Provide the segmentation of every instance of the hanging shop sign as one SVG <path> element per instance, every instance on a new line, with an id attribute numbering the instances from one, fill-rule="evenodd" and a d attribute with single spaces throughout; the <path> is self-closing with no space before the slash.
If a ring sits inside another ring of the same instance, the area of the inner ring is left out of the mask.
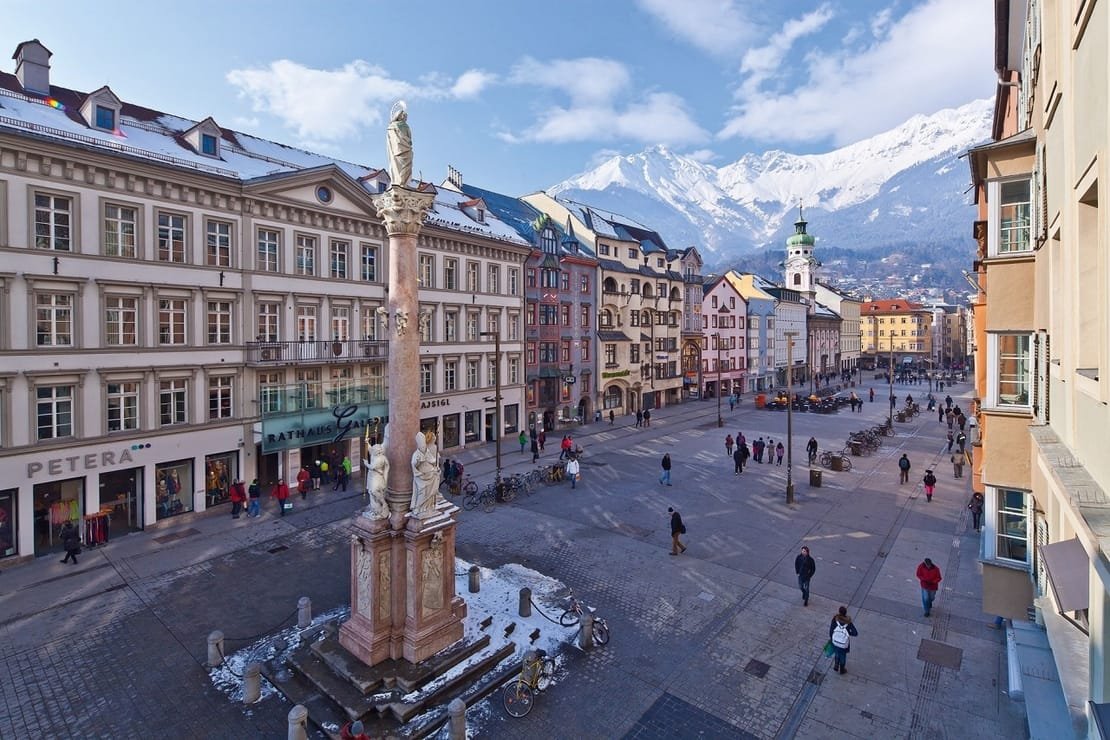
<path id="1" fill-rule="evenodd" d="M 262 448 L 263 454 L 304 447 L 332 444 L 363 435 L 366 427 L 381 423 L 387 418 L 388 404 L 384 402 L 353 404 L 339 404 L 325 409 L 310 409 L 283 415 L 275 415 L 262 420 Z"/>

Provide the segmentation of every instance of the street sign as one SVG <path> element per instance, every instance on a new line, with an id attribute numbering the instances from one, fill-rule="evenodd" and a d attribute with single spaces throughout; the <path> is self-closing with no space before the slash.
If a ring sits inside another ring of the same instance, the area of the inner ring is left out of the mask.
<path id="1" fill-rule="evenodd" d="M 569 385 L 573 384 L 577 381 L 576 380 L 575 376 L 571 375 L 569 375 L 564 378 L 564 382 Z"/>

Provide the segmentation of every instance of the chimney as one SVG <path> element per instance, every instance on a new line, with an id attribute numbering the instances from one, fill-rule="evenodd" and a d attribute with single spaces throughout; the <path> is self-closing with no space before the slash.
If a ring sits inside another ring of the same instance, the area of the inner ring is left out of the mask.
<path id="1" fill-rule="evenodd" d="M 49 60 L 52 54 L 38 39 L 19 43 L 12 58 L 16 60 L 16 75 L 24 90 L 45 95 L 50 95 L 49 66 Z"/>
<path id="2" fill-rule="evenodd" d="M 452 166 L 448 165 L 448 182 L 455 187 L 461 190 L 462 186 L 462 177 L 461 172 Z"/>

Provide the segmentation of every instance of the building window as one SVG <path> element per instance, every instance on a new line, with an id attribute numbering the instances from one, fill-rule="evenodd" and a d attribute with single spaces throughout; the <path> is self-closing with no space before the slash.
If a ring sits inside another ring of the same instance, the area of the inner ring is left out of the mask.
<path id="1" fill-rule="evenodd" d="M 495 385 L 498 373 L 497 362 L 496 358 L 491 358 L 488 360 L 487 375 L 487 385 L 491 387 Z"/>
<path id="2" fill-rule="evenodd" d="M 162 262 L 185 263 L 186 259 L 185 252 L 186 217 L 181 215 L 161 213 L 157 217 L 158 225 L 158 250 L 157 259 Z"/>
<path id="3" fill-rule="evenodd" d="M 477 263 L 473 262 L 469 262 L 466 266 L 466 291 L 472 293 L 476 293 L 480 291 L 479 278 L 479 267 Z"/>
<path id="4" fill-rule="evenodd" d="M 1027 492 L 1010 489 L 998 489 L 991 487 L 987 491 L 994 494 L 995 511 L 994 558 L 1028 564 L 1028 529 Z"/>
<path id="5" fill-rule="evenodd" d="M 560 273 L 558 270 L 548 269 L 543 269 L 541 272 L 541 287 L 546 288 L 552 288 L 557 289 L 559 286 L 559 277 Z"/>
<path id="6" fill-rule="evenodd" d="M 590 294 L 590 275 L 581 275 L 580 278 L 580 292 L 584 294 Z"/>
<path id="7" fill-rule="evenodd" d="M 106 204 L 104 212 L 104 231 L 103 252 L 105 256 L 128 258 L 132 259 L 136 257 L 137 212 L 135 208 Z"/>
<path id="8" fill-rule="evenodd" d="M 491 293 L 498 294 L 500 293 L 500 268 L 496 265 L 488 265 L 487 282 L 487 291 Z"/>
<path id="9" fill-rule="evenodd" d="M 580 327 L 586 329 L 590 327 L 590 306 L 581 306 L 580 313 Z"/>
<path id="10" fill-rule="evenodd" d="M 186 341 L 186 301 L 182 299 L 159 299 L 159 311 L 158 315 L 159 329 L 159 345 L 184 345 Z"/>
<path id="11" fill-rule="evenodd" d="M 613 316 L 611 311 L 607 309 L 603 309 L 599 314 L 599 329 L 611 329 L 613 325 Z"/>
<path id="12" fill-rule="evenodd" d="M 638 259 L 638 253 L 636 248 L 628 248 L 628 258 L 634 260 Z"/>
<path id="13" fill-rule="evenodd" d="M 310 236 L 298 235 L 296 238 L 296 261 L 295 272 L 297 275 L 310 276 L 316 276 L 315 266 L 316 260 L 317 241 L 315 237 Z"/>
<path id="14" fill-rule="evenodd" d="M 519 270 L 516 268 L 510 268 L 508 271 L 508 294 L 512 296 L 519 295 Z"/>
<path id="15" fill-rule="evenodd" d="M 258 313 L 256 341 L 265 342 L 275 342 L 279 340 L 280 334 L 280 328 L 281 304 L 274 302 L 261 302 L 256 307 Z"/>
<path id="16" fill-rule="evenodd" d="M 36 294 L 36 342 L 38 347 L 73 347 L 73 296 L 69 294 L 49 293 Z"/>
<path id="17" fill-rule="evenodd" d="M 1027 178 L 1018 180 L 1000 181 L 991 181 L 988 185 L 989 218 L 992 225 L 988 238 L 989 253 L 993 255 L 1002 255 L 1031 251 L 1031 181 Z"/>
<path id="18" fill-rule="evenodd" d="M 159 391 L 160 425 L 163 426 L 187 423 L 187 381 L 183 379 L 161 381 Z"/>
<path id="19" fill-rule="evenodd" d="M 331 339 L 334 341 L 348 341 L 350 338 L 350 307 L 344 306 L 333 306 L 331 310 Z"/>
<path id="20" fill-rule="evenodd" d="M 508 314 L 507 327 L 507 332 L 508 340 L 520 340 L 520 318 L 519 314 L 513 313 Z"/>
<path id="21" fill-rule="evenodd" d="M 207 305 L 208 344 L 231 344 L 232 303 L 228 301 L 209 301 Z"/>
<path id="22" fill-rule="evenodd" d="M 420 367 L 420 394 L 431 394 L 433 386 L 433 375 L 434 363 L 422 363 Z"/>
<path id="23" fill-rule="evenodd" d="M 258 252 L 257 259 L 257 269 L 267 272 L 279 272 L 279 264 L 280 236 L 278 231 L 270 229 L 259 229 L 257 243 Z"/>
<path id="24" fill-rule="evenodd" d="M 607 343 L 605 346 L 605 365 L 610 366 L 615 365 L 617 361 L 617 345 L 614 343 Z"/>
<path id="25" fill-rule="evenodd" d="M 35 193 L 35 238 L 36 248 L 60 251 L 72 251 L 72 203 L 71 198 Z"/>
<path id="26" fill-rule="evenodd" d="M 232 395 L 234 378 L 230 376 L 209 377 L 209 407 L 208 418 L 214 420 L 232 418 L 233 399 Z"/>
<path id="27" fill-rule="evenodd" d="M 333 240 L 330 244 L 330 274 L 333 279 L 348 279 L 349 242 L 344 241 Z"/>
<path id="28" fill-rule="evenodd" d="M 539 308 L 539 321 L 540 325 L 556 325 L 558 318 L 557 314 L 558 310 L 558 306 L 548 305 L 541 305 Z"/>
<path id="29" fill-rule="evenodd" d="M 36 391 L 37 429 L 37 440 L 46 440 L 73 436 L 73 385 L 38 387 Z"/>
<path id="30" fill-rule="evenodd" d="M 116 129 L 116 113 L 114 109 L 105 106 L 95 105 L 95 127 L 101 129 L 114 132 Z"/>
<path id="31" fill-rule="evenodd" d="M 452 360 L 444 362 L 444 391 L 454 391 L 457 387 L 457 361 Z"/>
<path id="32" fill-rule="evenodd" d="M 571 362 L 571 344 L 570 340 L 563 340 L 561 343 L 560 353 L 561 361 L 567 363 Z"/>
<path id="33" fill-rule="evenodd" d="M 570 326 L 570 318 L 571 314 L 570 312 L 571 306 L 568 304 L 562 304 L 560 307 L 560 319 L 561 325 L 566 326 Z"/>
<path id="34" fill-rule="evenodd" d="M 629 360 L 632 365 L 639 364 L 640 360 L 640 353 L 641 351 L 639 343 L 634 343 L 630 345 L 629 351 L 630 355 Z"/>
<path id="35" fill-rule="evenodd" d="M 604 256 L 610 256 L 610 249 L 609 245 L 603 244 L 599 244 L 599 255 Z"/>
<path id="36" fill-rule="evenodd" d="M 278 372 L 258 373 L 259 393 L 259 405 L 262 415 L 277 413 L 282 410 L 282 373 Z"/>
<path id="37" fill-rule="evenodd" d="M 520 383 L 520 361 L 518 357 L 509 357 L 508 374 L 508 382 L 510 385 Z"/>
<path id="38" fill-rule="evenodd" d="M 477 313 L 468 313 L 466 320 L 466 341 L 477 341 L 479 332 L 479 318 Z"/>
<path id="39" fill-rule="evenodd" d="M 377 314 L 377 305 L 364 305 L 361 312 L 362 320 L 362 335 L 365 340 L 376 340 L 378 335 L 379 318 Z"/>
<path id="40" fill-rule="evenodd" d="M 206 264 L 210 266 L 231 267 L 231 224 L 226 222 L 210 220 L 206 222 Z"/>
<path id="41" fill-rule="evenodd" d="M 562 272 L 560 278 L 560 289 L 564 292 L 569 292 L 570 288 L 570 274 L 566 272 Z"/>
<path id="42" fill-rule="evenodd" d="M 526 304 L 527 322 L 528 326 L 535 326 L 537 319 L 536 310 L 538 306 L 534 303 L 530 302 Z"/>
<path id="43" fill-rule="evenodd" d="M 297 369 L 295 375 L 295 381 L 298 387 L 299 404 L 300 408 L 316 408 L 320 406 L 322 391 L 321 373 L 319 367 L 310 369 Z"/>
<path id="44" fill-rule="evenodd" d="M 418 324 L 421 343 L 429 343 L 433 341 L 433 328 L 435 312 L 434 307 L 421 307 Z"/>
<path id="45" fill-rule="evenodd" d="M 108 296 L 105 301 L 106 306 L 105 323 L 105 344 L 112 346 L 133 346 L 137 344 L 137 322 L 138 302 L 137 298 Z"/>
<path id="46" fill-rule="evenodd" d="M 526 347 L 526 365 L 536 365 L 536 347 L 535 343 L 529 342 Z"/>
<path id="47" fill-rule="evenodd" d="M 999 407 L 1030 407 L 1030 356 L 1031 337 L 1027 334 L 988 334 L 989 385 L 988 390 L 988 404 Z"/>
<path id="48" fill-rule="evenodd" d="M 535 288 L 537 284 L 537 272 L 536 268 L 528 268 L 526 274 L 526 288 Z"/>
<path id="49" fill-rule="evenodd" d="M 425 288 L 434 288 L 434 256 L 421 254 L 419 257 L 419 286 Z"/>
<path id="50" fill-rule="evenodd" d="M 555 342 L 541 342 L 539 345 L 539 363 L 554 363 L 558 362 L 558 344 Z"/>
<path id="51" fill-rule="evenodd" d="M 541 233 L 540 239 L 542 251 L 546 254 L 555 254 L 557 249 L 556 235 L 554 229 L 547 227 Z"/>
<path id="52" fill-rule="evenodd" d="M 107 432 L 114 432 L 134 430 L 139 429 L 139 384 L 135 382 L 107 383 Z"/>
<path id="53" fill-rule="evenodd" d="M 580 358 L 582 362 L 590 362 L 591 360 L 590 340 L 586 339 L 581 341 Z"/>
<path id="54" fill-rule="evenodd" d="M 444 264 L 444 288 L 447 290 L 457 290 L 458 268 L 458 261 L 455 259 L 445 259 Z"/>
<path id="55" fill-rule="evenodd" d="M 466 370 L 467 376 L 466 380 L 468 389 L 473 389 L 478 387 L 478 381 L 479 367 L 478 360 L 474 359 L 470 360 L 467 360 L 467 368 Z"/>
<path id="56" fill-rule="evenodd" d="M 361 247 L 361 280 L 369 282 L 374 282 L 378 280 L 377 273 L 378 247 L 373 245 L 362 244 Z"/>
<path id="57" fill-rule="evenodd" d="M 218 156 L 218 141 L 217 137 L 211 134 L 206 134 L 202 133 L 200 137 L 201 143 L 201 153 L 205 155 L 214 157 Z"/>
<path id="58" fill-rule="evenodd" d="M 297 305 L 297 333 L 299 341 L 315 341 L 317 334 L 317 307 L 314 305 Z"/>
<path id="59" fill-rule="evenodd" d="M 629 316 L 629 322 L 631 327 L 639 327 L 641 324 L 641 315 L 639 311 L 633 310 Z"/>
<path id="60" fill-rule="evenodd" d="M 445 311 L 444 330 L 444 338 L 446 342 L 456 342 L 457 336 L 458 312 L 453 310 Z"/>

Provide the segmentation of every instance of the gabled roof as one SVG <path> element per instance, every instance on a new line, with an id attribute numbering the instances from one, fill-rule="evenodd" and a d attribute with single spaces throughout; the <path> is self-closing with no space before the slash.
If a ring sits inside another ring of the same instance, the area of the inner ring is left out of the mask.
<path id="1" fill-rule="evenodd" d="M 584 243 L 575 238 L 568 240 L 566 233 L 557 221 L 522 199 L 494 191 L 467 184 L 460 184 L 460 189 L 463 194 L 473 200 L 481 200 L 485 205 L 487 211 L 513 228 L 520 237 L 532 245 L 538 247 L 540 242 L 537 227 L 545 228 L 549 226 L 555 231 L 557 242 L 564 246 L 563 253 L 574 254 L 572 246 L 577 243 L 579 250 L 579 255 L 590 258 L 594 256 L 592 246 Z"/>
<path id="2" fill-rule="evenodd" d="M 774 296 L 764 291 L 756 282 L 757 276 L 750 273 L 738 273 L 731 270 L 723 275 L 743 298 L 748 301 L 753 300 L 762 300 L 774 302 Z"/>
<path id="3" fill-rule="evenodd" d="M 884 299 L 878 300 L 864 301 L 861 305 L 861 314 L 897 313 L 910 312 L 923 309 L 922 304 L 916 303 L 903 299 Z"/>

